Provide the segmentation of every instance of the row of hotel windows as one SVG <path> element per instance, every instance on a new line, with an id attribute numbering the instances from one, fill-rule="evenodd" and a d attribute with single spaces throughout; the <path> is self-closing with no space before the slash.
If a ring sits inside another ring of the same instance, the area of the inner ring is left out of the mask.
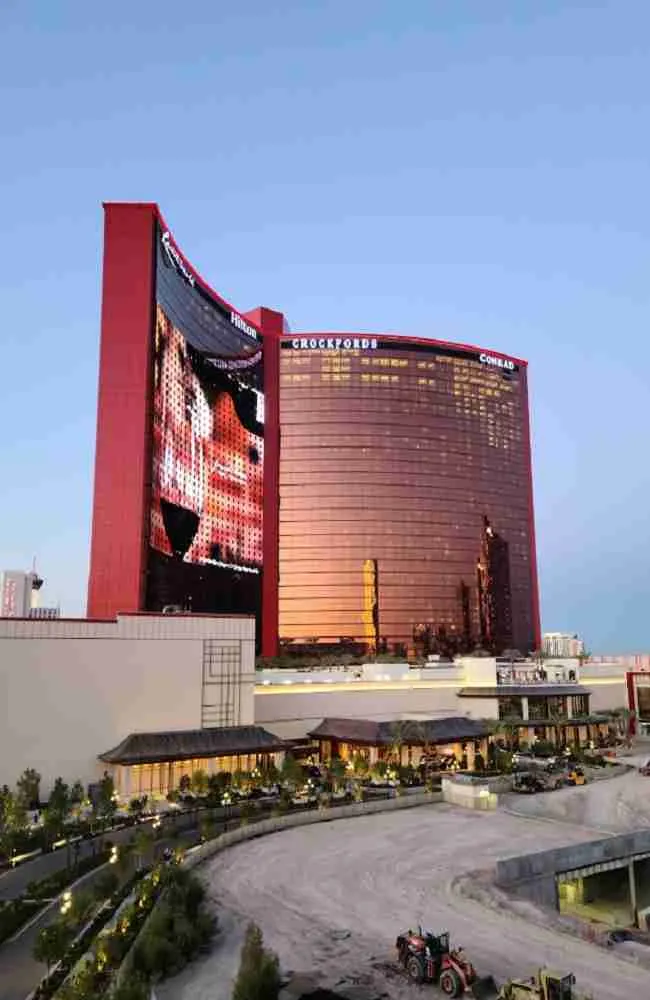
<path id="1" fill-rule="evenodd" d="M 460 358 L 438 355 L 424 359 L 413 356 L 407 358 L 396 356 L 387 356 L 383 352 L 379 355 L 369 355 L 358 350 L 348 350 L 344 352 L 338 351 L 320 351 L 308 354 L 293 352 L 287 352 L 282 354 L 282 366 L 289 365 L 297 366 L 325 364 L 340 364 L 348 367 L 353 360 L 359 360 L 362 365 L 392 365 L 406 368 L 413 361 L 415 366 L 419 368 L 426 367 L 431 369 L 438 366 L 450 367 L 455 370 L 453 374 L 462 374 L 470 370 L 481 373 L 485 378 L 491 377 L 497 380 L 501 377 L 502 369 L 487 368 L 483 363 L 473 358 Z"/>
<path id="2" fill-rule="evenodd" d="M 404 379 L 399 375 L 394 373 L 349 371 L 340 369 L 323 369 L 319 372 L 284 372 L 281 376 L 281 384 L 303 383 L 318 379 L 322 382 L 341 381 L 381 382 L 400 383 L 410 386 L 419 385 L 436 386 L 446 394 L 452 391 L 454 395 L 482 396 L 499 398 L 507 392 L 512 392 L 512 386 L 495 388 L 486 384 L 480 379 L 459 380 L 449 383 L 438 378 L 409 375 Z"/>

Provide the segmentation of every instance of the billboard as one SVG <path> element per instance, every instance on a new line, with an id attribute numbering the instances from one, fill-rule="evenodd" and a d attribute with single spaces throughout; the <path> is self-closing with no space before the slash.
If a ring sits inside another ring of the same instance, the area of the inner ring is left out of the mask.
<path id="1" fill-rule="evenodd" d="M 176 246 L 168 230 L 158 222 L 155 237 L 155 310 L 153 336 L 151 402 L 151 478 L 145 604 L 147 611 L 170 609 L 198 612 L 238 612 L 259 614 L 261 598 L 264 446 L 264 408 L 262 342 L 255 328 L 211 293 L 196 276 Z"/>

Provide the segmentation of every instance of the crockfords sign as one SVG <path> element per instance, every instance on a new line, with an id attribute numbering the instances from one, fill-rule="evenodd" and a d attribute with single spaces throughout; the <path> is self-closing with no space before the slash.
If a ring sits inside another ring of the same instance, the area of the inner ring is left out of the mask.
<path id="1" fill-rule="evenodd" d="M 479 361 L 484 364 L 501 368 L 505 370 L 512 371 L 516 369 L 515 363 L 509 360 L 483 353 L 479 354 Z"/>
<path id="2" fill-rule="evenodd" d="M 292 348 L 298 350 L 328 350 L 377 349 L 378 343 L 377 338 L 362 338 L 356 337 L 352 338 L 331 337 L 327 338 L 296 338 L 291 341 Z"/>

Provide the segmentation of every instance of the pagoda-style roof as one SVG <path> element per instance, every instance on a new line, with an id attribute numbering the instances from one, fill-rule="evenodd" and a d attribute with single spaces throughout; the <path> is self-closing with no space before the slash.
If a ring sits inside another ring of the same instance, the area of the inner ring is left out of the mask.
<path id="1" fill-rule="evenodd" d="M 319 740 L 334 740 L 358 745 L 389 746 L 398 743 L 409 745 L 442 744 L 483 737 L 489 734 L 489 726 L 482 721 L 465 717 L 450 717 L 437 719 L 412 719 L 387 722 L 334 718 L 325 718 L 315 729 L 310 731 L 309 736 Z"/>
<path id="2" fill-rule="evenodd" d="M 243 755 L 285 750 L 285 744 L 276 736 L 259 726 L 237 726 L 239 727 L 212 728 L 178 731 L 167 731 L 151 733 L 132 733 L 115 747 L 99 755 L 99 759 L 107 763 L 125 765 L 170 762 L 170 761 Z"/>
<path id="3" fill-rule="evenodd" d="M 575 695 L 588 695 L 592 693 L 588 688 L 576 683 L 531 683 L 529 684 L 502 684 L 494 686 L 476 686 L 461 688 L 457 693 L 459 697 L 468 697 L 475 698 L 488 697 L 527 696 L 532 698 Z"/>

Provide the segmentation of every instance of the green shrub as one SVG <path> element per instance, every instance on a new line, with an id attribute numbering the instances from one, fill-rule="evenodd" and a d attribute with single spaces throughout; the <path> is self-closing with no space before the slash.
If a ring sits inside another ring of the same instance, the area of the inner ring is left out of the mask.
<path id="1" fill-rule="evenodd" d="M 166 870 L 163 876 L 164 894 L 153 912 L 134 949 L 134 969 L 141 975 L 152 980 L 162 979 L 178 971 L 207 944 L 214 932 L 216 922 L 203 908 L 205 890 L 201 882 L 188 871 L 174 867 Z"/>
<path id="2" fill-rule="evenodd" d="M 277 956 L 273 953 L 264 949 L 262 932 L 256 925 L 251 923 L 248 927 L 244 944 L 242 949 L 239 972 L 233 989 L 233 1000 L 276 1000 L 279 992 L 280 984 L 279 962 Z"/>

